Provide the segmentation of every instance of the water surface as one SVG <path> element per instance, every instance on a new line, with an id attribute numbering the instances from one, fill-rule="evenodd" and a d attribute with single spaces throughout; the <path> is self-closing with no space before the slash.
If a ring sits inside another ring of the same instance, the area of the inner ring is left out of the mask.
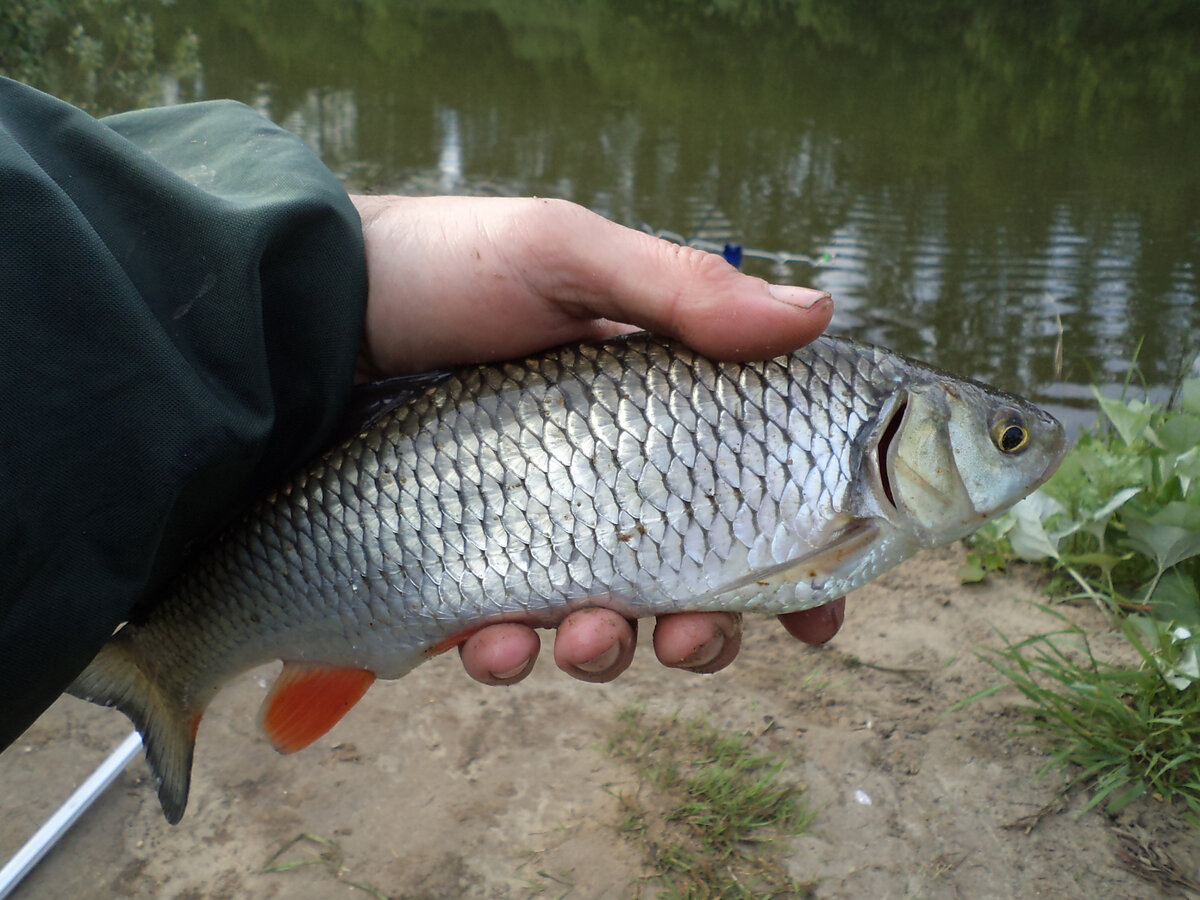
<path id="1" fill-rule="evenodd" d="M 747 270 L 773 279 L 826 287 L 838 302 L 833 328 L 1047 401 L 1074 422 L 1089 421 L 1090 384 L 1119 385 L 1137 356 L 1137 374 L 1161 394 L 1200 349 L 1196 336 L 1200 234 L 1200 6 L 1186 3 L 1131 4 L 1066 2 L 1012 5 L 1003 17 L 953 3 L 864 4 L 823 2 L 519 2 L 194 2 L 152 7 L 160 49 L 192 29 L 203 75 L 178 78 L 161 62 L 150 99 L 233 97 L 253 105 L 309 140 L 352 187 L 380 191 L 524 194 L 567 197 L 624 223 L 708 245 L 744 244 Z M 101 82 L 92 99 L 120 103 Z M 1055 346 L 1062 339 L 1063 369 L 1056 371 Z"/>

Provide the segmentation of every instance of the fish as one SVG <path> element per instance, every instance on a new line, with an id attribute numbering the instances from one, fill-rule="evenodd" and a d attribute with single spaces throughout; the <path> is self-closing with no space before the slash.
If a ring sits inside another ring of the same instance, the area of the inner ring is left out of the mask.
<path id="1" fill-rule="evenodd" d="M 512 621 L 551 627 L 576 608 L 603 605 L 632 618 L 700 609 L 781 614 L 816 607 L 846 594 L 916 553 L 964 537 L 1023 498 L 1049 477 L 1066 451 L 1065 431 L 1053 417 L 1026 400 L 869 345 L 826 335 L 790 355 L 759 362 L 716 362 L 663 337 L 645 334 L 570 345 L 519 361 L 468 367 L 386 385 L 362 404 L 350 436 L 248 510 L 182 570 L 143 619 L 123 624 L 69 689 L 73 695 L 124 711 L 142 735 L 164 816 L 174 825 L 186 809 L 196 734 L 205 708 L 229 678 L 267 661 L 284 661 L 259 713 L 259 725 L 279 752 L 298 751 L 331 729 L 377 679 L 396 679 L 490 623 Z"/>

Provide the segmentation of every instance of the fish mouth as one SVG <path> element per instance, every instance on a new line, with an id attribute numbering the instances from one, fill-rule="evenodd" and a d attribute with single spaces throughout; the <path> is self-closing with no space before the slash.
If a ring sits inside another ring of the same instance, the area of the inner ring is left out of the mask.
<path id="1" fill-rule="evenodd" d="M 1038 488 L 1043 485 L 1052 478 L 1067 457 L 1067 452 L 1072 445 L 1067 438 L 1067 431 L 1058 420 L 1048 413 L 1045 413 L 1046 419 L 1050 420 L 1051 427 L 1054 428 L 1055 443 L 1054 450 L 1054 458 L 1042 474 L 1042 480 L 1038 481 Z"/>
<path id="2" fill-rule="evenodd" d="M 1060 466 L 1071 446 L 1067 438 L 1066 432 L 1060 421 L 1047 413 L 1043 413 L 1049 421 L 1055 436 L 1055 445 L 1052 452 L 1052 458 L 1039 479 L 1034 484 L 1030 492 L 1044 484 L 1054 475 Z"/>

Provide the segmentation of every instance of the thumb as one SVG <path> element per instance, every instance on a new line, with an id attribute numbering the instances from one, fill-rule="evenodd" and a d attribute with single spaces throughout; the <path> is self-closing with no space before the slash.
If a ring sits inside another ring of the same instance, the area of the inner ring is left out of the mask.
<path id="1" fill-rule="evenodd" d="M 601 318 L 627 323 L 678 339 L 706 355 L 728 359 L 766 358 L 790 351 L 813 340 L 826 328 L 832 315 L 832 301 L 828 293 L 807 288 L 773 284 L 740 272 L 718 255 L 669 242 L 617 224 L 574 204 L 546 199 L 533 227 L 544 229 L 541 239 L 530 243 L 539 248 L 539 266 L 526 268 L 530 288 L 577 318 Z"/>

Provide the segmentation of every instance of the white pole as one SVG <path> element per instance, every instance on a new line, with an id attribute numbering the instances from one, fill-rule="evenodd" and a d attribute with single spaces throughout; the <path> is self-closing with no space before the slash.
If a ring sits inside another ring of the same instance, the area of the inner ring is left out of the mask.
<path id="1" fill-rule="evenodd" d="M 129 735 L 0 870 L 0 900 L 4 900 L 21 881 L 123 770 L 142 747 L 140 735 L 135 731 Z"/>

